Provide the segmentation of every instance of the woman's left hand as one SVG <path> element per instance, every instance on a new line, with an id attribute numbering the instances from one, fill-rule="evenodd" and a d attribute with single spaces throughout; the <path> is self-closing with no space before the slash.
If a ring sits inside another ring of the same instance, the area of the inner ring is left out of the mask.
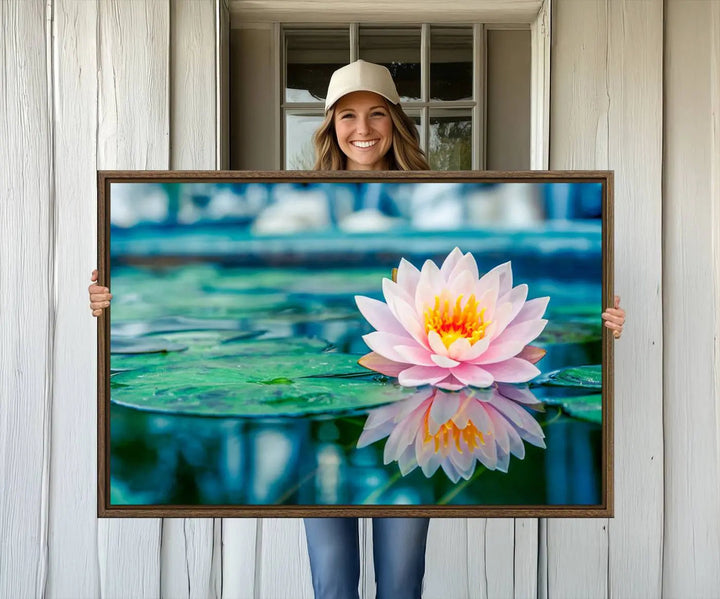
<path id="1" fill-rule="evenodd" d="M 614 308 L 608 308 L 601 316 L 604 321 L 604 325 L 613 332 L 615 339 L 620 338 L 625 320 L 625 311 L 620 306 L 620 297 L 616 295 L 614 298 Z"/>

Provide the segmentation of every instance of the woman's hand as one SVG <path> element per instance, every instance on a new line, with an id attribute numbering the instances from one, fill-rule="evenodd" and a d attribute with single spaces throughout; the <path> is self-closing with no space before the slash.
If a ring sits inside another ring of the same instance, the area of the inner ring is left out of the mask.
<path id="1" fill-rule="evenodd" d="M 93 283 L 88 287 L 90 303 L 90 307 L 92 311 L 92 315 L 96 317 L 102 314 L 104 308 L 109 307 L 112 296 L 107 287 L 103 287 Z M 93 281 L 97 281 L 98 275 L 97 269 L 92 271 L 91 280 Z"/>
<path id="2" fill-rule="evenodd" d="M 620 338 L 625 320 L 625 311 L 620 306 L 620 297 L 616 295 L 614 298 L 614 308 L 608 308 L 601 316 L 604 321 L 604 325 L 613 332 L 615 339 Z"/>

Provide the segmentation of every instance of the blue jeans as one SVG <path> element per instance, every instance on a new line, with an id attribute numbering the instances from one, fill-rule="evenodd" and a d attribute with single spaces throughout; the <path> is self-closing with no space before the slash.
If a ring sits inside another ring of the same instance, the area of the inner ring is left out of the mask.
<path id="1" fill-rule="evenodd" d="M 377 590 L 376 599 L 420 599 L 425 565 L 425 553 L 429 518 L 373 518 L 373 553 Z M 304 518 L 315 599 L 359 599 L 358 590 L 360 566 L 358 518 Z"/>

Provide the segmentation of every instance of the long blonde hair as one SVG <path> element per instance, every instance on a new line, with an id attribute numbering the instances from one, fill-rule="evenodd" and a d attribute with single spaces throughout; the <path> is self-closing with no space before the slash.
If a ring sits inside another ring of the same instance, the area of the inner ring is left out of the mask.
<path id="1" fill-rule="evenodd" d="M 393 124 L 392 145 L 386 156 L 388 160 L 388 170 L 431 170 L 426 158 L 419 144 L 419 136 L 414 122 L 403 110 L 399 105 L 385 102 Z M 322 123 L 313 136 L 313 142 L 316 158 L 314 170 L 326 170 L 331 171 L 346 170 L 346 157 L 339 147 L 334 126 L 334 117 L 337 103 L 328 110 Z"/>

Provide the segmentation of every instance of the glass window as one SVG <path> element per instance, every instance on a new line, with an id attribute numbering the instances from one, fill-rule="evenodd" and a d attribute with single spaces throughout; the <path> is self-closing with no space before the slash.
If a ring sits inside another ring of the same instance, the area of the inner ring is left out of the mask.
<path id="1" fill-rule="evenodd" d="M 314 163 L 312 135 L 324 118 L 324 99 L 332 71 L 358 58 L 387 66 L 395 80 L 404 110 L 415 120 L 431 168 L 438 170 L 500 169 L 529 168 L 529 90 L 530 82 L 529 67 L 518 70 L 517 65 L 529 65 L 530 49 L 530 30 L 496 30 L 480 25 L 392 25 L 352 24 L 322 28 L 283 27 L 283 79 L 285 83 L 280 113 L 282 117 L 284 169 L 311 169 Z"/>
<path id="2" fill-rule="evenodd" d="M 472 118 L 469 111 L 461 111 L 439 110 L 430 112 L 429 141 L 428 161 L 433 170 L 472 170 Z"/>
<path id="3" fill-rule="evenodd" d="M 473 100 L 473 27 L 449 28 L 432 26 L 430 40 L 430 100 L 452 101 L 457 100 Z"/>
<path id="4" fill-rule="evenodd" d="M 397 87 L 402 102 L 421 99 L 421 27 L 387 29 L 361 26 L 359 30 L 359 58 L 371 62 L 386 66 L 392 75 Z"/>
<path id="5" fill-rule="evenodd" d="M 345 28 L 340 30 L 323 30 L 287 31 L 285 35 L 286 63 L 285 76 L 285 102 L 313 102 L 324 99 L 331 74 L 337 69 L 350 61 L 350 49 L 348 32 Z"/>
<path id="6" fill-rule="evenodd" d="M 315 159 L 314 148 L 311 137 L 323 121 L 323 115 L 286 114 L 285 143 L 285 170 L 313 170 Z"/>

